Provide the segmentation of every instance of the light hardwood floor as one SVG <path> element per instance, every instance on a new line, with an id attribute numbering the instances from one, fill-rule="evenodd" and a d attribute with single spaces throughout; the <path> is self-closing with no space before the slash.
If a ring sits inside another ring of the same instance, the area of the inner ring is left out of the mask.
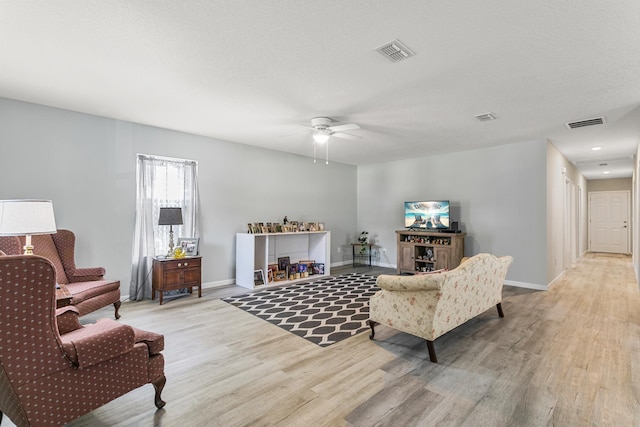
<path id="1" fill-rule="evenodd" d="M 121 322 L 165 334 L 166 386 L 163 395 L 168 404 L 160 411 L 154 410 L 152 385 L 143 386 L 75 421 L 71 426 L 425 426 L 640 426 L 640 296 L 629 256 L 588 254 L 547 292 L 505 287 L 503 306 L 506 318 L 500 319 L 492 309 L 435 341 L 439 364 L 429 362 L 425 341 L 379 325 L 374 342 L 364 333 L 323 349 L 219 300 L 223 296 L 245 292 L 236 286 L 206 290 L 202 298 L 182 297 L 167 302 L 161 307 L 155 302 L 123 303 Z M 108 307 L 82 319 L 89 320 L 112 315 Z M 360 268 L 356 271 L 377 274 L 394 270 Z M 338 268 L 331 273 L 354 271 L 350 268 Z"/>

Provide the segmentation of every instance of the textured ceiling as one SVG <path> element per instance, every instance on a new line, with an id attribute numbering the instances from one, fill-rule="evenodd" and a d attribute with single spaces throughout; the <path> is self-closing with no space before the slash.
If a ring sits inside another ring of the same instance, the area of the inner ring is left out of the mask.
<path id="1" fill-rule="evenodd" d="M 640 6 L 638 0 L 602 1 L 491 0 L 479 2 L 463 1 L 309 1 L 293 0 L 263 1 L 159 0 L 150 1 L 0 0 L 0 96 L 140 123 L 313 157 L 312 139 L 302 126 L 315 116 L 328 116 L 340 122 L 356 122 L 362 129 L 350 132 L 363 138 L 357 141 L 330 138 L 330 160 L 353 164 L 364 164 L 534 140 L 549 140 L 589 178 L 630 177 L 640 131 Z M 374 51 L 376 47 L 397 38 L 417 54 L 412 58 L 393 64 Z M 564 123 L 604 115 L 606 125 L 568 131 Z M 473 116 L 492 111 L 499 119 L 482 123 Z M 603 161 L 612 172 L 602 176 Z M 589 149 L 594 144 L 604 148 L 596 153 Z"/>

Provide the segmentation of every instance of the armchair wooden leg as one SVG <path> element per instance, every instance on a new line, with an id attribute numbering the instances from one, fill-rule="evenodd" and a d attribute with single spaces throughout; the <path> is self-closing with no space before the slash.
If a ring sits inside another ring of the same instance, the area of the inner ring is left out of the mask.
<path id="1" fill-rule="evenodd" d="M 166 383 L 166 377 L 167 376 L 163 375 L 161 377 L 152 382 L 153 385 L 155 389 L 155 406 L 159 409 L 163 408 L 165 406 L 166 402 L 161 399 L 161 393 Z"/>
<path id="2" fill-rule="evenodd" d="M 433 341 L 427 340 L 427 344 L 430 361 L 434 363 L 438 363 L 436 355 Z"/>
<path id="3" fill-rule="evenodd" d="M 501 304 L 502 303 L 498 303 L 497 306 L 498 313 L 500 318 L 504 317 L 504 315 Z"/>
<path id="4" fill-rule="evenodd" d="M 115 318 L 116 320 L 120 318 L 119 310 L 121 305 L 121 301 L 118 301 L 113 304 L 115 309 Z"/>
<path id="5" fill-rule="evenodd" d="M 370 339 L 373 340 L 375 335 L 375 331 L 374 327 L 376 323 L 375 321 L 369 320 L 368 319 L 368 323 L 369 325 L 371 330 L 371 334 L 369 336 Z"/>

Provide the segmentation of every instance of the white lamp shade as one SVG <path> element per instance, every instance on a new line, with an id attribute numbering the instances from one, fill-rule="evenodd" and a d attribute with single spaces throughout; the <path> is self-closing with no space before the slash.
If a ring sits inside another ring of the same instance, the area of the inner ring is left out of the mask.
<path id="1" fill-rule="evenodd" d="M 52 202 L 51 200 L 43 200 L 23 199 L 21 200 L 0 200 L 0 235 L 11 236 L 15 236 L 45 234 L 52 234 L 57 232 Z"/>

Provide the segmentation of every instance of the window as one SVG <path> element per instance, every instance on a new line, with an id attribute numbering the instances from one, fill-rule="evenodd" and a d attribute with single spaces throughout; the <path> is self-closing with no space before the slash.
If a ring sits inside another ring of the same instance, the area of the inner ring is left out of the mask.
<path id="1" fill-rule="evenodd" d="M 196 161 L 138 154 L 137 161 L 136 221 L 135 222 L 130 299 L 140 300 L 151 297 L 151 283 L 150 278 L 153 256 L 166 255 L 169 247 L 169 227 L 158 225 L 160 207 L 182 207 L 183 225 L 173 226 L 174 238 L 183 237 L 199 237 L 198 206 L 197 166 Z"/>

